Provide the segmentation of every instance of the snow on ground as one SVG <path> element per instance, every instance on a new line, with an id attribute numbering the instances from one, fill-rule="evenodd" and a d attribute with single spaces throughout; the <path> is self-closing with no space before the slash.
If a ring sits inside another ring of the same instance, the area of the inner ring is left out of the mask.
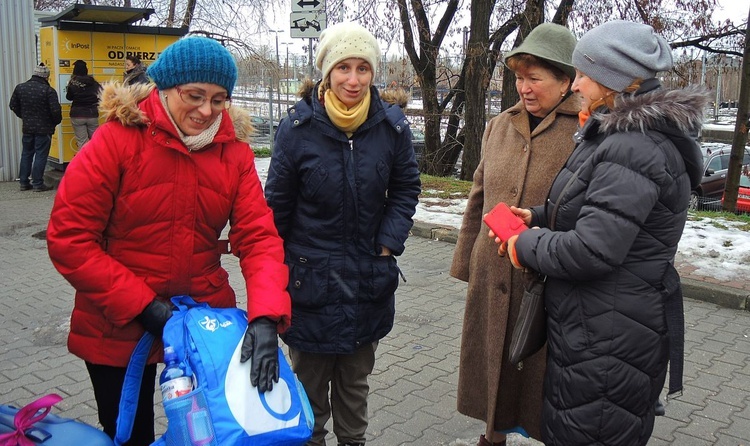
<path id="1" fill-rule="evenodd" d="M 750 272 L 750 232 L 742 231 L 736 228 L 737 223 L 718 218 L 688 221 L 678 248 L 678 257 L 697 268 L 696 274 L 727 281 L 741 279 Z M 460 228 L 467 199 L 450 199 L 423 198 L 418 204 L 414 220 L 443 227 Z M 270 158 L 257 158 L 256 165 L 262 183 L 265 184 Z"/>

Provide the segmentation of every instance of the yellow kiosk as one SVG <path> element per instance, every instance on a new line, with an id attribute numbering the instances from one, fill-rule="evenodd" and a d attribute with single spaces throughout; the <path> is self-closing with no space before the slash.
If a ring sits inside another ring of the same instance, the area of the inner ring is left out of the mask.
<path id="1" fill-rule="evenodd" d="M 49 164 L 62 171 L 78 150 L 69 116 L 70 102 L 65 98 L 67 85 L 73 70 L 73 62 L 79 59 L 87 63 L 90 74 L 101 83 L 109 81 L 121 81 L 123 77 L 125 57 L 130 54 L 139 57 L 144 64 L 149 65 L 169 45 L 188 33 L 188 28 L 136 26 L 131 23 L 150 18 L 155 9 L 113 7 L 81 4 L 74 4 L 57 15 L 40 19 L 41 60 L 51 71 L 49 82 L 58 91 L 63 113 L 63 122 L 53 136 L 49 157 Z"/>

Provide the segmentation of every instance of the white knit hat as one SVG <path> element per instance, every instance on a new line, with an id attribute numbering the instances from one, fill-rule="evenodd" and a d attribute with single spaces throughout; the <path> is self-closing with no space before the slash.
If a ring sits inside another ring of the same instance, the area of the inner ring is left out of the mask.
<path id="1" fill-rule="evenodd" d="M 380 55 L 380 50 L 377 40 L 367 29 L 358 24 L 350 22 L 344 22 L 326 28 L 320 35 L 316 58 L 316 67 L 323 73 L 322 80 L 327 79 L 330 72 L 337 63 L 348 58 L 360 58 L 368 62 L 372 69 L 374 79 L 377 74 L 378 62 Z"/>

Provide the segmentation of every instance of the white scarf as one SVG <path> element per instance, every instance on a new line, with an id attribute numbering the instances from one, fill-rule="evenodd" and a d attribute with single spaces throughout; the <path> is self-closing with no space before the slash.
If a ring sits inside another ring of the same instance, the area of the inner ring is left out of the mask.
<path id="1" fill-rule="evenodd" d="M 185 135 L 176 124 L 168 109 L 166 95 L 159 94 L 160 100 L 165 110 L 167 115 L 177 131 L 182 141 L 190 152 L 200 150 L 212 143 L 219 129 L 222 119 L 223 113 L 219 114 L 214 122 L 205 130 L 199 134 L 194 136 Z"/>

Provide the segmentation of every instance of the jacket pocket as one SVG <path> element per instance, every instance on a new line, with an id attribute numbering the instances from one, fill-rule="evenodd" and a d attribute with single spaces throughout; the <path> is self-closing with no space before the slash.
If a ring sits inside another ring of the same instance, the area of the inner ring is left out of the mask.
<path id="1" fill-rule="evenodd" d="M 578 352 L 588 349 L 590 345 L 589 335 L 586 316 L 584 312 L 583 303 L 583 298 L 581 295 L 581 290 L 576 286 L 572 286 L 564 295 L 564 305 L 560 306 L 559 323 L 562 336 L 564 342 L 571 351 Z"/>
<path id="2" fill-rule="evenodd" d="M 393 296 L 398 286 L 399 272 L 395 257 L 393 256 L 373 256 L 371 262 L 370 276 L 366 282 L 369 286 L 367 291 L 360 296 L 361 300 L 378 301 L 383 301 L 388 299 Z"/>
<path id="3" fill-rule="evenodd" d="M 315 199 L 318 192 L 325 183 L 328 177 L 328 172 L 324 164 L 320 163 L 309 171 L 310 172 L 302 176 L 302 180 L 301 195 L 309 201 L 316 201 Z"/>
<path id="4" fill-rule="evenodd" d="M 285 260 L 290 272 L 288 291 L 294 304 L 306 307 L 318 307 L 327 303 L 328 297 L 329 253 L 322 251 L 294 245 L 287 247 Z"/>

